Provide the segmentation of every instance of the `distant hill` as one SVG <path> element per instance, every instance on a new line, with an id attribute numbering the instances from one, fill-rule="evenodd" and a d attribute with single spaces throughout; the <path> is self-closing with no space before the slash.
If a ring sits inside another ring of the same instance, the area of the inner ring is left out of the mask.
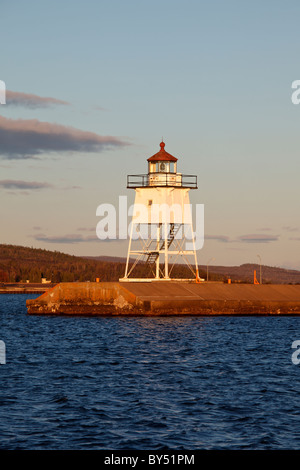
<path id="1" fill-rule="evenodd" d="M 260 277 L 260 265 L 256 264 L 243 264 L 239 266 L 209 266 L 209 280 L 219 280 L 222 278 L 225 282 L 229 278 L 234 282 L 238 282 L 253 283 L 254 277 L 254 270 L 258 281 Z M 261 265 L 262 283 L 285 284 L 300 284 L 300 271 L 296 270 Z M 89 257 L 87 258 L 105 261 L 125 263 L 126 258 L 103 256 L 97 257 Z M 202 278 L 206 279 L 207 271 L 206 265 L 199 265 L 199 269 Z"/>
<path id="2" fill-rule="evenodd" d="M 102 281 L 116 281 L 124 275 L 126 258 L 103 256 L 93 257 L 89 256 L 81 257 L 65 254 L 60 252 L 14 245 L 0 244 L 0 282 L 18 282 L 23 281 L 40 282 L 42 277 L 52 281 L 54 283 L 79 281 L 95 281 L 97 277 Z M 240 266 L 209 266 L 209 281 L 226 281 L 229 277 L 232 282 L 240 282 L 253 283 L 253 274 L 255 269 L 257 278 L 259 280 L 260 267 L 256 264 L 244 264 Z M 300 271 L 268 266 L 262 266 L 262 275 L 263 283 L 286 284 L 300 284 Z M 171 275 L 178 278 L 192 277 L 189 268 L 184 265 L 176 265 Z M 145 265 L 136 267 L 135 275 L 146 276 Z M 199 277 L 206 279 L 206 266 L 199 265 Z"/>
<path id="3" fill-rule="evenodd" d="M 209 266 L 209 278 L 211 273 L 218 274 L 230 279 L 235 282 L 242 282 L 253 283 L 254 275 L 255 270 L 258 282 L 260 278 L 260 266 L 257 264 L 243 264 L 239 266 Z M 275 267 L 261 265 L 262 283 L 285 284 L 300 284 L 300 271 Z M 206 266 L 200 266 L 203 270 Z"/>
<path id="4" fill-rule="evenodd" d="M 116 280 L 124 275 L 124 263 L 113 263 L 109 261 L 100 261 L 96 259 L 79 257 L 66 254 L 56 251 L 52 251 L 12 245 L 8 245 L 0 244 L 0 282 L 17 282 L 29 280 L 31 282 L 40 282 L 42 277 L 48 279 L 55 283 L 61 282 L 86 281 L 95 281 L 96 278 L 100 278 L 105 281 Z"/>
<path id="5" fill-rule="evenodd" d="M 87 259 L 99 261 L 115 262 L 122 263 L 126 263 L 126 258 L 122 257 L 104 256 L 99 256 L 95 257 L 91 256 L 84 256 L 81 258 Z"/>
<path id="6" fill-rule="evenodd" d="M 124 276 L 126 260 L 124 258 L 110 257 L 81 257 L 69 255 L 56 251 L 52 251 L 21 246 L 0 244 L 0 282 L 25 282 L 28 280 L 34 283 L 40 282 L 43 277 L 55 283 L 62 282 L 72 282 L 95 281 L 97 277 L 102 281 L 115 281 Z M 173 277 L 182 278 L 192 277 L 191 273 L 188 267 L 183 265 L 176 265 L 172 273 Z M 135 267 L 134 275 L 145 277 L 150 275 L 149 268 L 144 265 Z M 214 280 L 223 280 L 223 275 L 215 274 Z"/>

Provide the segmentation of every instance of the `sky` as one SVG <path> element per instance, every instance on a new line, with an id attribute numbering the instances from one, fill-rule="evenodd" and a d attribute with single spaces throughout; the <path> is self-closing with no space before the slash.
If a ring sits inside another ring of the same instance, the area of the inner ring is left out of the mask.
<path id="1" fill-rule="evenodd" d="M 134 191 L 126 188 L 126 175 L 147 173 L 147 159 L 158 151 L 163 137 L 166 151 L 178 158 L 178 171 L 198 176 L 198 189 L 190 191 L 191 204 L 204 204 L 204 247 L 197 252 L 198 263 L 230 266 L 261 261 L 263 265 L 300 269 L 299 172 L 299 154 L 300 106 L 292 102 L 292 82 L 300 79 L 298 51 L 300 5 L 298 1 L 254 0 L 250 2 L 234 0 L 150 0 L 73 0 L 15 1 L 0 0 L 1 16 L 0 39 L 1 55 L 0 78 L 6 84 L 6 104 L 0 104 L 0 243 L 42 248 L 82 256 L 127 256 L 128 240 L 99 240 L 96 235 L 97 207 L 102 204 L 113 204 L 118 211 L 119 196 L 128 196 L 128 206 L 134 202 Z"/>

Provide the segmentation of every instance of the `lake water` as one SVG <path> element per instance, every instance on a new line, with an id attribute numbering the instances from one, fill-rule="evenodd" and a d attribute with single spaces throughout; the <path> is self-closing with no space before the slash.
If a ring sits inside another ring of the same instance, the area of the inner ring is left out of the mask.
<path id="1" fill-rule="evenodd" d="M 297 449 L 300 445 L 300 366 L 292 363 L 292 342 L 300 339 L 300 317 L 187 317 L 151 318 L 27 316 L 25 300 L 35 295 L 0 295 L 0 339 L 6 344 L 6 364 L 0 364 L 0 449 L 80 449 L 141 449 L 145 450 L 168 449 Z"/>

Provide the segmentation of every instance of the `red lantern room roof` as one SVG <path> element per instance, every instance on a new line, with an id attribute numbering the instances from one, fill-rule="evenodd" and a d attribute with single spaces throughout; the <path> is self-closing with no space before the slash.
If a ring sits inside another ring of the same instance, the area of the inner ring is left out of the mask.
<path id="1" fill-rule="evenodd" d="M 160 144 L 160 151 L 146 160 L 149 162 L 154 162 L 165 161 L 176 162 L 178 159 L 165 151 L 164 149 L 165 145 L 166 144 L 162 141 Z"/>

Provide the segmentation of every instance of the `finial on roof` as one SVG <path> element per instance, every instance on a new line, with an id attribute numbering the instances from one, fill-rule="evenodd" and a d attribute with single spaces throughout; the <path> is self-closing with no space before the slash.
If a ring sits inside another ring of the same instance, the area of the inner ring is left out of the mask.
<path id="1" fill-rule="evenodd" d="M 156 154 L 146 160 L 149 162 L 153 162 L 166 161 L 176 162 L 177 160 L 177 158 L 171 155 L 165 151 L 164 146 L 165 148 L 165 144 L 162 139 L 162 141 L 160 144 L 160 150 Z"/>

